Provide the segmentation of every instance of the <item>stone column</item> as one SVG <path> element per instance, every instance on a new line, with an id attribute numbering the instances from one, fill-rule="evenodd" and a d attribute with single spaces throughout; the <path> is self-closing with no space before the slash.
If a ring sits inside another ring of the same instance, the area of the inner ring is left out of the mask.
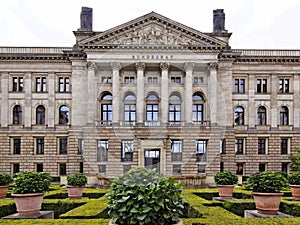
<path id="1" fill-rule="evenodd" d="M 169 96 L 168 85 L 169 81 L 168 77 L 169 63 L 162 63 L 160 64 L 161 72 L 161 99 L 160 103 L 161 121 L 162 123 L 166 123 L 168 122 Z"/>
<path id="2" fill-rule="evenodd" d="M 50 127 L 54 127 L 55 125 L 55 111 L 57 110 L 55 104 L 55 74 L 56 73 L 53 72 L 49 73 L 47 78 L 48 86 L 48 92 L 49 96 L 48 101 L 48 126 Z"/>
<path id="3" fill-rule="evenodd" d="M 87 65 L 88 84 L 88 114 L 87 123 L 90 125 L 94 125 L 95 117 L 96 104 L 95 103 L 96 99 L 95 94 L 95 83 L 96 85 L 95 78 L 95 72 L 96 64 L 92 62 L 88 62 Z"/>
<path id="4" fill-rule="evenodd" d="M 144 120 L 143 117 L 144 119 L 144 75 L 145 63 L 141 62 L 137 62 L 139 63 L 136 63 L 137 76 L 137 80 L 136 85 L 137 83 L 137 93 L 136 100 L 137 98 L 136 106 L 137 122 L 138 124 L 142 124 Z"/>
<path id="5" fill-rule="evenodd" d="M 185 122 L 188 123 L 192 123 L 192 105 L 193 85 L 193 75 L 194 63 L 185 63 L 184 67 L 185 73 L 186 71 L 185 82 L 185 94 L 184 98 L 185 112 Z"/>
<path id="6" fill-rule="evenodd" d="M 1 105 L 1 126 L 3 127 L 7 127 L 8 125 L 8 120 L 9 116 L 8 105 L 9 82 L 9 77 L 8 73 L 2 73 L 1 80 L 1 94 L 2 98 Z"/>
<path id="7" fill-rule="evenodd" d="M 26 72 L 24 81 L 25 93 L 25 101 L 23 117 L 22 119 L 24 120 L 23 123 L 25 126 L 26 127 L 31 127 L 32 121 L 32 80 L 32 75 L 31 73 L 27 73 Z M 49 114 L 49 110 L 48 108 L 48 112 Z M 49 125 L 49 122 L 48 123 Z"/>
<path id="8" fill-rule="evenodd" d="M 117 62 L 113 62 L 112 64 L 111 62 L 112 72 L 112 82 L 113 80 L 112 86 L 113 94 L 112 92 L 113 97 L 112 104 L 112 111 L 113 109 L 112 116 L 112 123 L 118 124 L 120 120 L 119 121 L 120 109 L 120 100 L 119 102 L 120 96 L 120 77 L 119 79 L 120 74 L 121 64 Z"/>
<path id="9" fill-rule="evenodd" d="M 218 99 L 217 94 L 218 96 L 217 89 L 218 84 L 217 77 L 217 72 L 218 64 L 214 62 L 209 64 L 210 75 L 209 78 L 209 93 L 208 99 L 209 99 L 210 112 L 211 118 L 210 118 L 212 126 L 217 124 L 217 101 Z"/>

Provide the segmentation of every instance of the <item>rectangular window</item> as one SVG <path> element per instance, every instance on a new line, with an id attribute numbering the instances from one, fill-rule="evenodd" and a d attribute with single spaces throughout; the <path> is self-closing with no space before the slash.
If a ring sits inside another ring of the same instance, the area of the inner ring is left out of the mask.
<path id="1" fill-rule="evenodd" d="M 98 170 L 99 168 L 99 173 L 106 173 L 106 165 L 99 165 Z"/>
<path id="2" fill-rule="evenodd" d="M 59 90 L 57 91 L 62 92 L 70 92 L 70 81 L 69 77 L 61 77 L 57 78 L 59 79 Z"/>
<path id="3" fill-rule="evenodd" d="M 207 140 L 197 140 L 196 143 L 196 162 L 203 162 L 207 161 L 207 153 L 206 155 L 207 149 Z"/>
<path id="4" fill-rule="evenodd" d="M 220 162 L 220 172 L 223 172 L 224 170 L 224 162 Z"/>
<path id="5" fill-rule="evenodd" d="M 41 138 L 36 138 L 36 154 L 44 154 L 44 139 L 43 137 Z"/>
<path id="6" fill-rule="evenodd" d="M 182 141 L 180 140 L 171 140 L 171 160 L 174 161 L 182 161 Z"/>
<path id="7" fill-rule="evenodd" d="M 123 165 L 123 172 L 126 172 L 130 170 L 131 169 L 131 165 Z"/>
<path id="8" fill-rule="evenodd" d="M 80 173 L 84 173 L 84 168 L 83 164 L 84 166 L 83 162 L 80 162 L 79 167 L 79 171 Z"/>
<path id="9" fill-rule="evenodd" d="M 20 164 L 16 163 L 12 164 L 12 170 L 13 174 L 19 173 L 20 171 Z"/>
<path id="10" fill-rule="evenodd" d="M 125 78 L 124 76 L 124 83 L 134 83 L 135 81 L 135 77 L 126 76 Z"/>
<path id="11" fill-rule="evenodd" d="M 244 171 L 244 163 L 236 163 L 236 175 L 243 175 Z"/>
<path id="12" fill-rule="evenodd" d="M 101 82 L 104 83 L 112 83 L 112 77 L 110 76 L 104 76 L 101 78 Z"/>
<path id="13" fill-rule="evenodd" d="M 244 153 L 244 138 L 237 138 L 235 141 L 235 151 L 237 155 L 245 154 Z"/>
<path id="14" fill-rule="evenodd" d="M 285 162 L 281 164 L 281 171 L 285 173 L 288 173 L 288 165 L 290 164 Z"/>
<path id="15" fill-rule="evenodd" d="M 279 79 L 279 93 L 289 93 L 289 79 Z"/>
<path id="16" fill-rule="evenodd" d="M 98 140 L 97 143 L 97 161 L 99 162 L 103 162 L 108 161 L 108 140 Z"/>
<path id="17" fill-rule="evenodd" d="M 198 173 L 205 173 L 205 170 L 206 166 L 204 165 L 198 165 Z"/>
<path id="18" fill-rule="evenodd" d="M 151 84 L 157 84 L 158 82 L 158 77 L 148 77 L 148 83 Z"/>
<path id="19" fill-rule="evenodd" d="M 265 138 L 259 138 L 258 141 L 258 154 L 267 154 L 267 139 Z"/>
<path id="20" fill-rule="evenodd" d="M 21 139 L 19 138 L 13 138 L 13 154 L 17 154 L 17 155 L 21 154 Z"/>
<path id="21" fill-rule="evenodd" d="M 257 79 L 257 93 L 267 93 L 267 79 Z"/>
<path id="22" fill-rule="evenodd" d="M 173 174 L 180 174 L 181 172 L 181 165 L 173 165 Z"/>
<path id="23" fill-rule="evenodd" d="M 134 161 L 133 160 L 133 148 L 134 142 L 131 140 L 125 140 L 127 141 L 122 141 L 122 162 Z"/>
<path id="24" fill-rule="evenodd" d="M 194 77 L 194 84 L 202 84 L 203 82 L 203 77 Z"/>
<path id="25" fill-rule="evenodd" d="M 65 163 L 61 163 L 60 165 L 59 163 L 59 175 L 61 175 L 62 176 L 67 174 L 66 169 L 66 164 Z"/>
<path id="26" fill-rule="evenodd" d="M 281 153 L 282 155 L 286 155 L 289 154 L 289 139 L 287 138 L 281 138 Z"/>
<path id="27" fill-rule="evenodd" d="M 40 164 L 36 164 L 36 172 L 43 172 L 43 164 L 42 164 L 38 163 Z"/>
<path id="28" fill-rule="evenodd" d="M 179 104 L 170 104 L 169 107 L 169 120 L 170 124 L 180 124 L 181 118 L 181 105 Z"/>
<path id="29" fill-rule="evenodd" d="M 101 104 L 101 118 L 102 124 L 111 124 L 112 120 L 112 104 Z"/>
<path id="30" fill-rule="evenodd" d="M 13 77 L 12 80 L 13 78 L 12 82 L 13 80 L 13 86 L 12 91 L 15 92 L 22 92 L 23 90 L 24 85 L 23 82 L 23 77 Z"/>
<path id="31" fill-rule="evenodd" d="M 220 142 L 220 154 L 226 154 L 226 139 L 222 139 Z"/>
<path id="32" fill-rule="evenodd" d="M 181 83 L 181 77 L 171 77 L 171 83 Z"/>
<path id="33" fill-rule="evenodd" d="M 67 154 L 67 138 L 59 138 L 59 154 Z"/>
<path id="34" fill-rule="evenodd" d="M 147 124 L 153 126 L 157 125 L 158 119 L 158 104 L 147 104 L 146 109 L 146 118 Z"/>
<path id="35" fill-rule="evenodd" d="M 36 92 L 45 92 L 47 91 L 46 82 L 46 77 L 36 77 Z"/>
<path id="36" fill-rule="evenodd" d="M 136 105 L 134 104 L 124 104 L 124 120 L 125 124 L 130 125 L 134 124 L 136 120 Z"/>
<path id="37" fill-rule="evenodd" d="M 245 93 L 245 79 L 234 79 L 234 93 Z"/>
<path id="38" fill-rule="evenodd" d="M 259 172 L 263 172 L 266 171 L 266 163 L 259 163 Z"/>
<path id="39" fill-rule="evenodd" d="M 78 139 L 78 154 L 82 155 L 84 151 L 84 140 L 82 139 Z"/>

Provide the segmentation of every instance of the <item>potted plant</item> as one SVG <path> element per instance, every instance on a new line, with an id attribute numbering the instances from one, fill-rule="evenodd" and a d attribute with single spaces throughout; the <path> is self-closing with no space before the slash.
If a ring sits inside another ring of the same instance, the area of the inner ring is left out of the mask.
<path id="1" fill-rule="evenodd" d="M 1 199 L 5 198 L 8 190 L 8 186 L 12 181 L 12 179 L 10 175 L 6 173 L 1 172 L 0 175 L 0 199 Z"/>
<path id="2" fill-rule="evenodd" d="M 216 185 L 217 183 L 217 188 L 219 193 L 220 199 L 231 199 L 235 185 L 238 181 L 238 177 L 233 173 L 230 171 L 222 171 L 224 172 L 219 172 L 215 174 L 214 178 Z"/>
<path id="3" fill-rule="evenodd" d="M 19 216 L 30 216 L 39 214 L 40 212 L 42 202 L 44 193 L 48 191 L 51 183 L 51 177 L 49 174 L 41 172 L 19 172 L 13 176 L 13 192 L 12 196 L 15 202 Z"/>
<path id="4" fill-rule="evenodd" d="M 67 178 L 67 183 L 68 195 L 69 199 L 81 198 L 83 193 L 84 187 L 87 182 L 87 178 L 84 174 L 80 173 L 78 173 L 76 174 L 68 175 Z"/>
<path id="5" fill-rule="evenodd" d="M 182 220 L 179 219 L 183 214 L 184 205 L 182 197 L 182 185 L 172 178 L 167 178 L 157 173 L 155 169 L 140 168 L 135 170 L 132 169 L 116 178 L 112 181 L 110 189 L 106 195 L 108 198 L 108 213 L 111 219 L 109 225 L 117 224 L 121 225 L 134 224 L 155 225 L 178 224 L 182 224 Z"/>
<path id="6" fill-rule="evenodd" d="M 292 195 L 294 200 L 300 200 L 300 172 L 295 172 L 290 175 L 289 175 L 288 179 L 289 185 L 291 189 Z"/>
<path id="7" fill-rule="evenodd" d="M 253 191 L 252 196 L 253 194 L 255 204 L 257 209 L 258 213 L 272 215 L 276 215 L 279 209 L 282 194 L 281 190 L 287 186 L 287 180 L 285 176 L 281 173 L 277 172 L 269 172 L 263 171 L 265 172 L 254 173 L 250 175 L 246 182 L 246 189 L 249 189 Z"/>

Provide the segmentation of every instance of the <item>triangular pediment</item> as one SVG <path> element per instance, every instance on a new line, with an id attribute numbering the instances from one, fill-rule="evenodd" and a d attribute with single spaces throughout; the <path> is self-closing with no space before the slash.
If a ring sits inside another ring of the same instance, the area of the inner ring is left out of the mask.
<path id="1" fill-rule="evenodd" d="M 143 16 L 113 28 L 82 40 L 78 43 L 81 47 L 118 46 L 187 46 L 202 47 L 206 48 L 221 49 L 225 48 L 227 44 L 221 40 L 169 19 L 154 12 L 152 12 Z"/>

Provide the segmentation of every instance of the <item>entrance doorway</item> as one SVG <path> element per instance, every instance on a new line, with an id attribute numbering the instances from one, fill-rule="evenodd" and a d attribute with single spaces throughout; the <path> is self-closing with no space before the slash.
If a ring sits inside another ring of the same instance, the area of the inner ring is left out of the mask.
<path id="1" fill-rule="evenodd" d="M 158 149 L 151 149 L 149 150 L 145 150 L 145 167 L 147 168 L 156 169 L 159 174 L 160 172 L 160 150 Z"/>

